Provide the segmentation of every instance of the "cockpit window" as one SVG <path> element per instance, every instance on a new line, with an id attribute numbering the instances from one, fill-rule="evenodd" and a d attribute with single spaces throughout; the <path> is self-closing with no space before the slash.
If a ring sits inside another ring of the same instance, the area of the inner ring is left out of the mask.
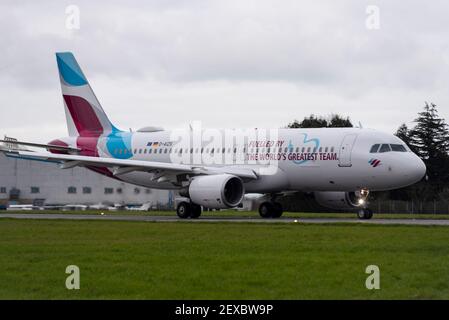
<path id="1" fill-rule="evenodd" d="M 390 146 L 392 150 L 392 151 L 401 152 L 407 152 L 407 151 L 404 145 L 398 144 L 390 144 Z"/>
<path id="2" fill-rule="evenodd" d="M 390 146 L 389 144 L 382 144 L 379 150 L 380 153 L 388 152 L 391 151 Z"/>
<path id="3" fill-rule="evenodd" d="M 375 144 L 371 147 L 370 152 L 371 153 L 377 153 L 379 148 L 380 144 Z"/>

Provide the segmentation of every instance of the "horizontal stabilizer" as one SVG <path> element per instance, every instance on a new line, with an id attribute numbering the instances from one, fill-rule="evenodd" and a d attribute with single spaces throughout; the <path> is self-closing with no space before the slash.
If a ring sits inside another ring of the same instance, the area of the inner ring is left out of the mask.
<path id="1" fill-rule="evenodd" d="M 6 150 L 10 149 L 11 150 L 17 150 L 17 146 L 21 145 L 26 146 L 41 148 L 42 148 L 60 151 L 72 151 L 77 152 L 81 151 L 80 149 L 72 147 L 56 145 L 48 144 L 44 144 L 28 142 L 20 141 L 0 140 L 0 143 L 4 143 L 3 149 Z"/>

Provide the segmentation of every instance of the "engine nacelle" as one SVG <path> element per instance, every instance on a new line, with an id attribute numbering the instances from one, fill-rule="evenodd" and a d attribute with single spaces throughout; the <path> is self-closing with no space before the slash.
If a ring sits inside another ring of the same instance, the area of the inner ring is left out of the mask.
<path id="1" fill-rule="evenodd" d="M 354 192 L 341 192 L 328 191 L 324 192 L 314 192 L 314 197 L 317 203 L 324 207 L 335 209 L 343 210 L 354 209 L 363 206 L 364 202 L 359 200 L 362 199 Z"/>
<path id="2" fill-rule="evenodd" d="M 241 202 L 244 196 L 244 188 L 242 180 L 239 177 L 228 174 L 219 174 L 217 175 L 212 175 L 200 176 L 193 178 L 188 188 L 188 195 L 193 203 L 209 208 L 216 209 L 221 209 L 235 207 Z"/>

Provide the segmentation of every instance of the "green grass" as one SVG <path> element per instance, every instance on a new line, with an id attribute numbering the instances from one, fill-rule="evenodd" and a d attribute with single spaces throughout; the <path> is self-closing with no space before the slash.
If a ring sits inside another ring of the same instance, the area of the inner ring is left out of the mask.
<path id="1" fill-rule="evenodd" d="M 449 229 L 445 227 L 357 225 L 341 224 L 337 225 L 194 223 L 153 223 L 109 221 L 89 221 L 27 220 L 0 219 L 0 299 L 7 299 L 180 299 L 393 299 L 449 299 Z M 365 289 L 365 267 L 371 264 L 379 265 L 381 272 L 381 290 L 370 290 Z M 81 289 L 69 291 L 65 287 L 65 267 L 72 264 L 79 266 L 81 271 Z"/>
<path id="2" fill-rule="evenodd" d="M 63 211 L 57 210 L 35 210 L 33 211 L 0 211 L 0 217 L 2 213 L 23 213 L 30 214 L 28 213 L 45 214 L 76 214 L 99 215 L 103 213 L 107 215 L 132 215 L 165 216 L 177 216 L 175 211 L 114 211 L 96 210 L 84 210 L 86 211 L 76 210 Z M 352 218 L 356 219 L 356 213 L 311 213 L 289 212 L 285 212 L 282 217 L 293 218 L 305 218 L 309 219 L 318 218 Z M 449 219 L 449 214 L 378 214 L 374 213 L 374 218 L 385 219 Z M 222 211 L 204 211 L 202 214 L 203 217 L 247 217 L 258 218 L 260 217 L 257 211 L 220 210 Z"/>

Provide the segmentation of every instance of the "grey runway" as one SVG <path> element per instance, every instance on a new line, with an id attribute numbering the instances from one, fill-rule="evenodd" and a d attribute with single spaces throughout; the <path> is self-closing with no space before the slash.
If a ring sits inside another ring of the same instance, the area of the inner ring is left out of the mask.
<path id="1" fill-rule="evenodd" d="M 201 217 L 198 219 L 180 219 L 176 216 L 126 215 L 110 215 L 66 214 L 50 214 L 28 213 L 0 213 L 0 218 L 27 219 L 60 220 L 93 220 L 116 221 L 131 221 L 154 222 L 166 222 L 197 223 L 206 222 L 213 223 L 222 222 L 231 223 L 284 223 L 328 224 L 343 223 L 366 224 L 395 225 L 420 225 L 429 226 L 433 225 L 444 226 L 449 226 L 449 220 L 413 219 L 378 219 L 374 218 L 370 220 L 360 220 L 356 218 L 351 219 L 345 218 L 291 218 L 265 219 L 253 217 Z"/>

